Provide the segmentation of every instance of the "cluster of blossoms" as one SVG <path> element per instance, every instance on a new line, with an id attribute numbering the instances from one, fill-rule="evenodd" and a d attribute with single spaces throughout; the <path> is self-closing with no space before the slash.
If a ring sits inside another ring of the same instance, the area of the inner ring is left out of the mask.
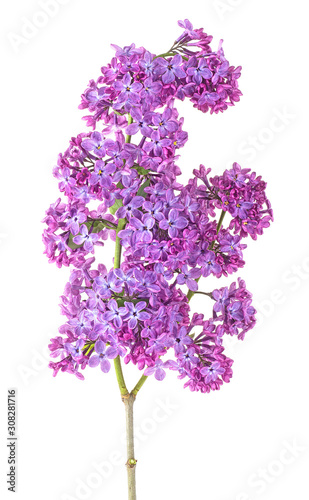
<path id="1" fill-rule="evenodd" d="M 194 30 L 190 22 L 186 20 L 177 23 L 185 30 L 167 53 L 157 56 L 133 44 L 123 48 L 115 46 L 116 54 L 110 64 L 101 68 L 102 74 L 95 83 L 92 79 L 82 96 L 81 109 L 87 108 L 90 114 L 84 118 L 94 131 L 73 137 L 65 154 L 60 154 L 54 174 L 67 201 L 63 203 L 60 198 L 46 211 L 43 239 L 49 261 L 71 267 L 71 274 L 62 297 L 61 309 L 67 320 L 50 344 L 51 356 L 59 360 L 49 363 L 55 374 L 60 370 L 85 378 L 80 370 L 100 365 L 102 372 L 109 372 L 111 365 L 110 360 L 121 356 L 126 364 L 131 361 L 147 376 L 153 374 L 158 381 L 164 378 L 166 369 L 175 370 L 191 390 L 205 392 L 217 389 L 232 376 L 232 361 L 224 353 L 223 334 L 236 335 L 240 340 L 255 323 L 255 310 L 251 303 L 251 295 L 242 279 L 226 287 L 207 292 L 199 291 L 199 279 L 212 274 L 218 278 L 234 273 L 243 266 L 244 239 L 249 236 L 255 240 L 271 222 L 272 216 L 270 204 L 265 194 L 265 182 L 248 169 L 243 169 L 236 163 L 220 176 L 209 177 L 210 170 L 201 165 L 185 187 L 176 181 L 181 172 L 177 165 L 178 151 L 189 139 L 174 104 L 176 99 L 188 98 L 200 111 L 222 112 L 239 100 L 238 80 L 241 67 L 230 66 L 224 55 L 221 41 L 217 51 L 212 51 L 210 45 L 212 38 L 201 29 Z M 114 267 L 109 269 L 102 263 L 93 268 L 95 248 L 110 238 L 115 244 Z M 190 314 L 189 300 L 196 293 L 202 293 L 212 301 L 213 309 L 211 318 L 205 320 L 203 314 Z M 229 220 L 225 229 L 223 223 L 226 213 Z"/>

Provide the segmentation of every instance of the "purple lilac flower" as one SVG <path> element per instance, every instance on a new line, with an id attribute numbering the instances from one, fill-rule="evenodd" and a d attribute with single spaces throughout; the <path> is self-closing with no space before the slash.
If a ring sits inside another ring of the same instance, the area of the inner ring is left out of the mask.
<path id="1" fill-rule="evenodd" d="M 146 292 L 146 291 L 155 293 L 160 291 L 160 287 L 156 284 L 157 282 L 157 278 L 156 273 L 149 271 L 143 272 L 137 269 L 136 269 L 134 273 L 134 275 L 137 281 L 136 286 L 136 290 L 137 290 L 141 292 Z"/>
<path id="2" fill-rule="evenodd" d="M 150 137 L 151 138 L 151 142 L 146 142 L 144 146 L 144 148 L 145 152 L 149 153 L 154 152 L 152 153 L 156 156 L 162 156 L 163 154 L 163 148 L 169 147 L 171 144 L 171 140 L 169 139 L 162 139 L 158 130 L 153 130 Z"/>
<path id="3" fill-rule="evenodd" d="M 166 374 L 164 370 L 164 368 L 177 369 L 177 364 L 173 360 L 169 360 L 164 362 L 160 359 L 158 359 L 155 364 L 154 366 L 149 367 L 144 371 L 144 375 L 149 376 L 153 374 L 157 380 L 161 381 L 165 378 Z"/>
<path id="4" fill-rule="evenodd" d="M 148 243 L 152 240 L 153 236 L 151 229 L 153 228 L 155 222 L 153 218 L 147 215 L 143 216 L 142 221 L 134 217 L 131 218 L 130 223 L 135 229 L 136 241 L 141 241 L 147 243 L 148 241 Z"/>
<path id="5" fill-rule="evenodd" d="M 184 208 L 189 216 L 191 222 L 195 222 L 195 212 L 197 212 L 198 211 L 200 207 L 200 203 L 192 201 L 189 195 L 186 195 L 184 202 Z"/>
<path id="6" fill-rule="evenodd" d="M 74 332 L 75 336 L 81 336 L 79 337 L 85 338 L 85 337 L 91 329 L 91 322 L 88 316 L 87 311 L 83 310 L 80 315 L 79 317 L 74 318 L 70 319 L 68 323 L 74 330 Z"/>
<path id="7" fill-rule="evenodd" d="M 118 57 L 122 62 L 123 58 L 125 60 L 132 55 L 136 54 L 140 54 L 142 53 L 142 49 L 140 49 L 136 48 L 134 43 L 133 42 L 130 46 L 126 46 L 122 48 L 119 46 L 115 44 L 111 44 L 111 45 L 116 51 L 116 57 Z"/>
<path id="8" fill-rule="evenodd" d="M 198 32 L 193 30 L 193 26 L 191 22 L 187 19 L 183 20 L 185 21 L 178 20 L 178 25 L 183 28 L 184 28 L 185 31 L 182 34 L 176 41 L 178 41 L 186 36 L 188 36 L 193 39 L 195 38 L 199 38 L 199 36 Z"/>
<path id="9" fill-rule="evenodd" d="M 196 280 L 197 279 L 201 276 L 201 270 L 196 268 L 191 269 L 189 270 L 187 265 L 183 265 L 181 269 L 181 273 L 177 275 L 177 283 L 181 285 L 186 284 L 189 289 L 193 291 L 197 291 L 198 289 L 198 284 Z"/>
<path id="10" fill-rule="evenodd" d="M 124 307 L 118 307 L 118 305 L 115 299 L 112 299 L 108 302 L 107 306 L 109 310 L 103 314 L 103 318 L 109 321 L 113 322 L 114 325 L 119 329 L 122 325 L 122 316 L 123 316 L 127 313 L 127 309 Z"/>
<path id="11" fill-rule="evenodd" d="M 100 236 L 96 233 L 89 233 L 86 225 L 82 224 L 80 227 L 80 232 L 81 234 L 76 236 L 73 238 L 73 242 L 78 245 L 83 245 L 86 251 L 89 252 L 93 252 L 93 245 L 98 241 L 99 237 Z"/>
<path id="12" fill-rule="evenodd" d="M 161 201 L 154 203 L 148 201 L 144 201 L 143 205 L 143 209 L 147 212 L 148 212 L 151 217 L 157 221 L 164 219 L 164 216 L 162 212 L 163 204 Z"/>
<path id="13" fill-rule="evenodd" d="M 122 269 L 115 269 L 114 271 L 114 275 L 118 278 L 118 282 L 121 284 L 125 284 L 128 288 L 129 292 L 132 290 L 136 282 L 136 281 L 133 275 L 134 271 L 133 269 L 128 270 L 125 274 Z"/>
<path id="14" fill-rule="evenodd" d="M 129 99 L 133 103 L 138 103 L 140 99 L 139 95 L 139 91 L 142 89 L 142 85 L 138 82 L 133 82 L 129 73 L 126 73 L 122 80 L 123 81 L 116 81 L 114 84 L 114 88 L 118 91 L 120 91 L 117 102 L 121 104 Z"/>
<path id="15" fill-rule="evenodd" d="M 125 217 L 129 218 L 132 216 L 136 216 L 136 214 L 140 211 L 136 210 L 136 209 L 142 206 L 144 199 L 142 196 L 136 196 L 134 197 L 130 196 L 126 196 L 123 200 L 123 206 L 118 209 L 116 213 L 116 217 L 120 218 L 124 218 Z"/>
<path id="16" fill-rule="evenodd" d="M 79 231 L 80 225 L 81 224 L 87 220 L 87 215 L 82 211 L 78 211 L 78 209 L 73 207 L 70 211 L 70 217 L 67 222 L 66 225 L 66 229 L 70 230 L 70 231 L 73 235 L 77 235 Z"/>
<path id="17" fill-rule="evenodd" d="M 244 319 L 244 315 L 242 307 L 242 303 L 240 301 L 236 301 L 227 306 L 227 311 L 228 313 L 231 317 L 232 318 L 236 320 L 241 321 Z"/>
<path id="18" fill-rule="evenodd" d="M 99 132 L 95 131 L 91 134 L 90 139 L 86 139 L 82 141 L 82 146 L 85 150 L 89 152 L 93 152 L 96 156 L 101 157 L 105 156 L 106 152 L 105 145 L 105 139 L 103 135 Z"/>
<path id="19" fill-rule="evenodd" d="M 223 77 L 226 77 L 228 72 L 229 66 L 229 65 L 228 61 L 223 61 L 221 64 L 216 67 L 216 73 L 213 75 L 212 80 L 213 84 L 216 85 L 219 79 Z"/>
<path id="20" fill-rule="evenodd" d="M 180 352 L 184 352 L 189 345 L 193 344 L 193 340 L 189 336 L 187 332 L 187 328 L 183 325 L 179 330 L 176 325 L 174 325 L 172 331 L 172 338 L 171 338 L 174 349 L 176 354 Z"/>
<path id="21" fill-rule="evenodd" d="M 196 355 L 196 351 L 194 347 L 190 347 L 183 351 L 179 351 L 177 354 L 180 364 L 180 366 L 186 369 L 186 370 L 190 370 L 192 366 L 197 365 L 199 361 L 198 357 Z"/>
<path id="22" fill-rule="evenodd" d="M 118 354 L 117 351 L 114 347 L 110 346 L 106 349 L 106 345 L 103 341 L 99 340 L 95 343 L 94 351 L 95 349 L 96 354 L 92 354 L 89 360 L 89 367 L 97 367 L 99 364 L 101 369 L 104 373 L 108 373 L 111 367 L 109 360 L 116 358 Z"/>
<path id="23" fill-rule="evenodd" d="M 217 289 L 212 292 L 212 297 L 216 302 L 213 308 L 215 312 L 220 312 L 224 313 L 225 309 L 229 302 L 229 292 L 227 287 L 219 289 L 218 291 Z"/>
<path id="24" fill-rule="evenodd" d="M 85 341 L 82 339 L 78 339 L 76 342 L 75 346 L 74 346 L 70 343 L 66 343 L 65 342 L 64 347 L 69 354 L 73 357 L 73 359 L 77 360 L 83 357 L 83 352 L 82 350 L 85 344 Z"/>
<path id="25" fill-rule="evenodd" d="M 220 265 L 216 262 L 216 256 L 214 252 L 213 251 L 209 251 L 204 254 L 202 268 L 202 275 L 205 277 L 209 276 L 212 272 L 215 276 L 216 275 L 220 274 L 222 269 Z"/>
<path id="26" fill-rule="evenodd" d="M 141 109 L 132 107 L 130 111 L 131 117 L 136 121 L 126 127 L 126 134 L 131 135 L 135 135 L 139 130 L 143 136 L 150 137 L 152 132 L 151 126 L 149 126 L 152 122 L 152 118 L 151 113 L 146 114 L 142 113 Z"/>
<path id="27" fill-rule="evenodd" d="M 206 60 L 201 58 L 197 59 L 195 55 L 189 60 L 188 65 L 187 74 L 191 76 L 192 76 L 192 80 L 198 85 L 200 85 L 202 81 L 203 78 L 208 79 L 212 78 L 213 74 L 211 70 L 208 68 Z"/>
<path id="28" fill-rule="evenodd" d="M 112 184 L 112 180 L 110 176 L 112 174 L 115 172 L 116 167 L 115 165 L 111 163 L 107 163 L 107 164 L 103 161 L 101 160 L 97 160 L 94 167 L 94 172 L 92 173 L 90 178 L 89 181 L 90 185 L 101 184 L 99 185 L 104 186 L 108 189 L 110 188 Z"/>
<path id="29" fill-rule="evenodd" d="M 178 234 L 178 230 L 180 229 L 184 229 L 188 224 L 188 222 L 186 218 L 178 215 L 178 210 L 174 209 L 171 209 L 168 214 L 168 218 L 161 221 L 160 220 L 159 227 L 162 229 L 168 230 L 168 235 L 172 238 L 176 237 Z"/>
<path id="30" fill-rule="evenodd" d="M 181 67 L 183 60 L 180 54 L 176 54 L 170 61 L 162 58 L 158 58 L 157 61 L 156 73 L 162 74 L 162 83 L 167 84 L 172 83 L 175 79 L 175 77 L 181 78 L 185 78 L 186 74 Z"/>
<path id="31" fill-rule="evenodd" d="M 152 78 L 148 78 L 144 80 L 143 85 L 144 85 L 143 89 L 140 93 L 140 96 L 152 102 L 153 102 L 154 98 L 154 97 L 158 95 L 162 89 L 162 82 L 158 81 L 153 81 Z M 149 68 L 153 66 L 152 65 L 147 67 Z M 150 71 L 149 69 L 146 71 Z"/>
<path id="32" fill-rule="evenodd" d="M 250 295 L 243 280 L 207 294 L 213 301 L 212 319 L 205 319 L 203 314 L 194 314 L 191 319 L 188 297 L 181 289 L 185 283 L 194 294 L 199 276 L 226 276 L 243 267 L 242 253 L 244 237 L 258 238 L 273 219 L 272 209 L 265 193 L 266 183 L 254 172 L 235 163 L 221 175 L 208 178 L 210 171 L 201 165 L 185 186 L 179 182 L 178 152 L 189 139 L 175 105 L 177 99 L 190 101 L 194 107 L 203 112 L 220 113 L 237 102 L 241 95 L 238 85 L 241 67 L 230 66 L 224 55 L 221 40 L 218 49 L 213 51 L 210 45 L 212 38 L 201 28 L 195 30 L 188 19 L 178 22 L 183 30 L 175 45 L 177 56 L 159 58 L 142 47 L 138 48 L 133 44 L 122 48 L 115 45 L 116 53 L 111 62 L 102 67 L 98 78 L 91 81 L 82 95 L 80 109 L 86 109 L 85 123 L 95 131 L 72 137 L 64 153 L 60 154 L 54 172 L 65 201 L 58 200 L 46 211 L 44 239 L 46 257 L 58 266 L 71 266 L 72 272 L 61 299 L 61 311 L 67 318 L 50 345 L 53 360 L 50 364 L 55 376 L 59 371 L 73 374 L 80 379 L 86 366 L 100 366 L 106 373 L 110 368 L 110 359 L 123 355 L 125 363 L 132 362 L 147 375 L 154 374 L 159 381 L 163 379 L 167 368 L 178 371 L 178 376 L 190 390 L 206 393 L 218 389 L 232 377 L 232 361 L 224 353 L 224 335 L 235 335 L 241 340 L 255 324 L 255 312 Z M 108 271 L 104 265 L 95 262 L 93 249 L 109 237 L 115 241 L 122 246 L 120 268 Z M 232 215 L 230 222 L 216 230 L 222 207 Z M 171 348 L 176 361 L 160 359 Z M 97 232 L 102 224 L 108 226 Z"/>
<path id="33" fill-rule="evenodd" d="M 211 105 L 213 106 L 220 98 L 219 94 L 216 92 L 209 92 L 205 91 L 200 98 L 198 102 L 199 106 L 201 106 L 205 104 Z"/>
<path id="34" fill-rule="evenodd" d="M 249 210 L 253 207 L 253 203 L 243 200 L 238 200 L 234 202 L 236 203 L 235 204 L 231 213 L 233 217 L 240 217 L 241 219 L 245 219 L 248 217 L 247 210 Z"/>
<path id="35" fill-rule="evenodd" d="M 139 63 L 141 68 L 144 72 L 145 74 L 149 76 L 153 73 L 154 65 L 153 59 L 154 59 L 153 55 L 150 52 L 146 51 L 145 52 L 142 59 L 141 59 Z M 144 83 L 145 84 L 146 83 L 148 79 L 146 79 Z"/>
<path id="36" fill-rule="evenodd" d="M 170 133 L 176 132 L 178 128 L 178 124 L 175 120 L 171 119 L 172 115 L 172 109 L 170 108 L 166 108 L 162 114 L 157 113 L 152 115 L 152 121 L 155 126 L 157 126 L 161 137 L 165 137 Z"/>
<path id="37" fill-rule="evenodd" d="M 151 315 L 145 311 L 143 311 L 147 305 L 148 304 L 144 301 L 140 301 L 142 302 L 138 302 L 135 306 L 132 302 L 124 302 L 126 313 L 124 317 L 124 320 L 129 320 L 128 325 L 130 329 L 134 329 L 136 327 L 138 320 L 143 321 L 147 320 L 151 318 Z"/>
<path id="38" fill-rule="evenodd" d="M 223 374 L 225 372 L 224 368 L 220 366 L 220 362 L 216 361 L 209 366 L 202 368 L 200 372 L 205 378 L 205 383 L 209 383 L 209 382 L 217 380 L 219 376 Z"/>
<path id="39" fill-rule="evenodd" d="M 71 191 L 71 188 L 76 185 L 76 180 L 70 175 L 71 173 L 70 168 L 66 167 L 62 169 L 61 170 L 57 168 L 53 171 L 55 177 L 60 181 L 58 185 L 60 191 L 64 191 L 65 193 L 69 195 Z"/>
<path id="40" fill-rule="evenodd" d="M 165 193 L 165 198 L 163 202 L 163 206 L 165 210 L 175 209 L 180 210 L 184 209 L 184 207 L 180 201 L 179 196 L 175 196 L 173 189 L 167 189 Z"/>
<path id="41" fill-rule="evenodd" d="M 242 249 L 246 247 L 246 245 L 241 244 L 241 238 L 239 235 L 233 236 L 229 234 L 225 234 L 225 235 L 220 241 L 220 247 L 222 252 L 226 252 L 230 255 L 242 255 Z"/>
<path id="42" fill-rule="evenodd" d="M 117 293 L 121 293 L 123 288 L 121 282 L 118 278 L 114 271 L 115 270 L 111 270 L 105 278 L 99 276 L 94 279 L 94 289 L 98 291 L 102 298 L 110 298 L 113 292 Z"/>

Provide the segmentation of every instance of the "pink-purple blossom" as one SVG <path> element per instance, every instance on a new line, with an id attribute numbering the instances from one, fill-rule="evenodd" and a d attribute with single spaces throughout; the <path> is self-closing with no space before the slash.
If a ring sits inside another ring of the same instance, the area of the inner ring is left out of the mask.
<path id="1" fill-rule="evenodd" d="M 190 390 L 205 393 L 218 389 L 232 377 L 232 360 L 224 352 L 225 335 L 232 335 L 242 340 L 256 322 L 252 296 L 241 278 L 227 286 L 210 291 L 207 278 L 211 275 L 217 279 L 237 272 L 244 266 L 245 238 L 257 239 L 273 220 L 271 205 L 266 195 L 266 183 L 260 176 L 235 162 L 221 174 L 210 177 L 212 171 L 200 164 L 185 184 L 180 183 L 179 150 L 187 143 L 188 135 L 177 109 L 177 100 L 188 100 L 199 112 L 222 113 L 239 101 L 241 94 L 238 85 L 242 67 L 230 65 L 224 53 L 221 40 L 218 49 L 211 49 L 212 37 L 201 28 L 195 29 L 189 19 L 177 22 L 183 30 L 168 53 L 158 56 L 132 43 L 122 48 L 114 44 L 115 55 L 109 63 L 101 68 L 101 73 L 96 80 L 92 80 L 82 95 L 79 108 L 86 110 L 85 123 L 92 128 L 92 132 L 83 132 L 70 140 L 67 149 L 59 156 L 53 172 L 63 197 L 50 205 L 45 214 L 43 240 L 47 257 L 59 267 L 70 266 L 71 273 L 61 298 L 61 312 L 67 318 L 49 345 L 52 359 L 50 364 L 55 376 L 59 371 L 70 373 L 82 380 L 85 367 L 99 367 L 106 374 L 110 369 L 112 359 L 120 355 L 126 363 L 133 363 L 144 375 L 163 380 L 168 369 L 176 372 Z M 116 243 L 118 251 L 113 263 L 103 262 L 95 253 L 96 247 Z M 189 301 L 197 292 L 204 301 L 203 313 L 191 313 Z M 211 129 L 207 128 L 206 140 L 211 142 Z"/>

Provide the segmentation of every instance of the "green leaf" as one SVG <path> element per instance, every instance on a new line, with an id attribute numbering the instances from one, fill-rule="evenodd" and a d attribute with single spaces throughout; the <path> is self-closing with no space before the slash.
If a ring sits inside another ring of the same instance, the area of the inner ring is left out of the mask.
<path id="1" fill-rule="evenodd" d="M 105 226 L 104 222 L 102 221 L 97 221 L 99 220 L 92 222 L 91 221 L 86 223 L 89 231 L 92 224 L 93 228 L 92 232 L 94 233 L 97 233 L 101 231 Z"/>
<path id="2" fill-rule="evenodd" d="M 150 181 L 149 179 L 145 181 L 140 188 L 137 193 L 137 196 L 141 196 L 145 198 L 147 197 L 148 193 L 147 193 L 143 190 L 150 185 Z"/>
<path id="3" fill-rule="evenodd" d="M 73 238 L 77 235 L 72 235 L 74 234 L 70 233 L 69 238 L 67 243 L 68 247 L 72 249 L 73 250 L 78 249 L 76 248 L 80 248 L 84 245 L 78 245 L 73 242 Z"/>
<path id="4" fill-rule="evenodd" d="M 116 199 L 115 203 L 109 208 L 110 213 L 113 215 L 115 214 L 118 209 L 119 208 L 123 206 L 123 202 L 122 199 Z"/>
<path id="5" fill-rule="evenodd" d="M 142 166 L 137 165 L 137 166 L 132 167 L 141 175 L 145 175 L 144 176 L 149 174 L 149 170 L 144 169 Z"/>

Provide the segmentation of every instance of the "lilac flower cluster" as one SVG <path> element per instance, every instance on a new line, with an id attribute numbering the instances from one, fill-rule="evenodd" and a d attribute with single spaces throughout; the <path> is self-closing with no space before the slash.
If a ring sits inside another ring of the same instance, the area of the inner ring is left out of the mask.
<path id="1" fill-rule="evenodd" d="M 238 80 L 241 67 L 230 66 L 224 55 L 221 41 L 218 50 L 214 52 L 210 48 L 211 37 L 185 20 L 178 23 L 184 30 L 168 52 L 157 56 L 133 44 L 123 48 L 115 46 L 116 54 L 111 63 L 101 69 L 102 74 L 96 81 L 92 80 L 82 96 L 81 109 L 87 108 L 91 114 L 84 118 L 94 130 L 71 139 L 68 149 L 61 155 L 53 172 L 67 201 L 63 203 L 60 198 L 47 209 L 44 221 L 48 226 L 43 235 L 45 250 L 50 262 L 71 267 L 71 275 L 61 299 L 61 310 L 68 320 L 59 329 L 60 335 L 50 341 L 51 357 L 59 359 L 49 363 L 55 374 L 60 370 L 85 378 L 81 372 L 87 365 L 100 368 L 105 373 L 110 370 L 112 358 L 123 357 L 125 363 L 133 362 L 147 376 L 153 374 L 158 381 L 164 378 L 166 369 L 175 370 L 191 390 L 205 392 L 218 389 L 232 377 L 232 361 L 224 353 L 223 334 L 236 335 L 240 340 L 255 323 L 255 312 L 250 293 L 241 279 L 227 287 L 205 292 L 199 291 L 199 280 L 212 274 L 218 278 L 234 273 L 243 266 L 244 237 L 256 239 L 272 221 L 272 211 L 265 193 L 266 182 L 248 169 L 243 169 L 236 163 L 220 176 L 209 177 L 210 170 L 201 165 L 185 187 L 176 181 L 181 172 L 177 165 L 178 151 L 189 139 L 175 105 L 175 100 L 188 98 L 201 112 L 222 112 L 239 100 Z M 94 267 L 96 246 L 103 246 L 108 237 L 115 242 L 114 268 L 108 268 L 101 263 Z M 212 301 L 213 308 L 210 320 L 202 314 L 190 314 L 189 300 L 196 293 L 202 293 Z M 222 225 L 227 213 L 229 218 L 227 228 Z M 173 359 L 165 358 L 173 351 Z"/>

